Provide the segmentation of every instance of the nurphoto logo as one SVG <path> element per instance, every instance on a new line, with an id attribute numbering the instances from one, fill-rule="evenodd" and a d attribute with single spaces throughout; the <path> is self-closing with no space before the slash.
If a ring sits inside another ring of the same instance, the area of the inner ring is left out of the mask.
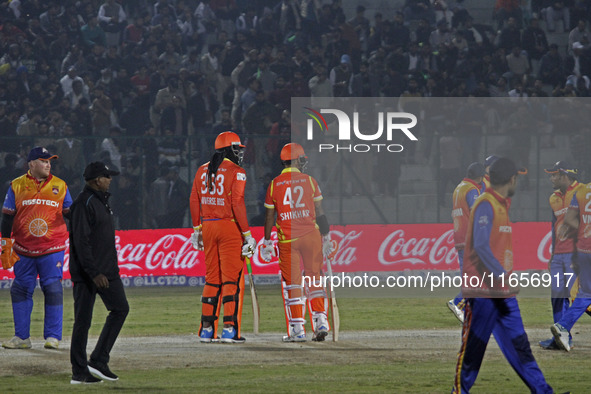
<path id="1" fill-rule="evenodd" d="M 352 112 L 352 123 L 350 116 L 343 110 L 331 108 L 324 108 L 317 110 L 304 106 L 304 114 L 308 116 L 306 127 L 308 141 L 313 141 L 316 133 L 325 134 L 329 131 L 328 123 L 324 115 L 329 115 L 329 120 L 336 120 L 338 127 L 338 143 L 328 143 L 324 140 L 318 144 L 318 152 L 328 151 L 357 153 L 376 152 L 389 152 L 393 153 L 402 152 L 404 148 L 401 143 L 392 143 L 394 136 L 401 135 L 412 141 L 419 141 L 410 129 L 417 125 L 417 118 L 414 114 L 406 112 L 389 112 L 365 113 L 360 114 L 357 110 Z M 370 130 L 367 125 L 374 125 Z"/>

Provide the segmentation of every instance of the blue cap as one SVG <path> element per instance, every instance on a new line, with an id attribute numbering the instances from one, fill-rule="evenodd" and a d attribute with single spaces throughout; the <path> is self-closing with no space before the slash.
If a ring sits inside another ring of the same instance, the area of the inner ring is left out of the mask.
<path id="1" fill-rule="evenodd" d="M 343 54 L 341 57 L 341 58 L 340 62 L 342 63 L 346 63 L 350 64 L 351 62 L 350 56 L 346 54 Z"/>
<path id="2" fill-rule="evenodd" d="M 486 158 L 484 163 L 485 167 L 488 167 L 492 165 L 499 157 L 495 155 L 491 155 Z"/>
<path id="3" fill-rule="evenodd" d="M 578 174 L 578 169 L 571 165 L 569 162 L 565 161 L 559 161 L 555 163 L 553 167 L 545 169 L 545 172 L 550 174 L 559 173 L 569 175 L 574 178 L 576 178 Z"/>
<path id="4" fill-rule="evenodd" d="M 39 159 L 45 160 L 49 160 L 59 158 L 57 157 L 59 156 L 50 154 L 46 148 L 42 147 L 34 147 L 29 153 L 27 158 L 27 162 L 28 162 Z"/>

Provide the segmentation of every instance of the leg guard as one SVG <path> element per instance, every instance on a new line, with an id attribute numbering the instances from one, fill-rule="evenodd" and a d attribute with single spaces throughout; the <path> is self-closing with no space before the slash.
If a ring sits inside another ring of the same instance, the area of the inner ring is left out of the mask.
<path id="1" fill-rule="evenodd" d="M 213 284 L 206 282 L 203 292 L 201 300 L 202 304 L 202 311 L 201 322 L 199 330 L 199 336 L 203 327 L 203 323 L 207 322 L 211 323 L 214 328 L 214 338 L 216 337 L 217 331 L 217 325 L 220 307 L 220 301 L 221 285 Z"/>
<path id="2" fill-rule="evenodd" d="M 328 300 L 326 294 L 324 290 L 316 290 L 309 293 L 309 298 L 310 310 L 312 327 L 314 334 L 316 338 L 321 331 L 325 333 L 330 329 L 327 316 Z M 318 307 L 320 304 L 320 308 Z"/>
<path id="3" fill-rule="evenodd" d="M 316 336 L 318 329 L 317 324 L 320 318 L 323 324 L 328 328 L 327 314 L 326 312 L 328 308 L 328 303 L 327 294 L 323 288 L 310 289 L 307 285 L 305 288 L 309 306 L 310 319 L 311 318 L 312 329 Z"/>
<path id="4" fill-rule="evenodd" d="M 60 340 L 62 339 L 63 307 L 63 289 L 61 280 L 57 280 L 48 284 L 42 285 L 42 290 L 44 294 L 45 300 L 44 334 L 44 338 L 46 339 L 50 337 Z"/>
<path id="5" fill-rule="evenodd" d="M 282 280 L 282 293 L 284 302 L 287 330 L 288 337 L 290 334 L 290 326 L 293 327 L 296 325 L 304 325 L 305 321 L 304 317 L 305 311 L 305 299 L 302 294 L 302 286 L 298 284 L 287 285 L 285 281 Z"/>
<path id="6" fill-rule="evenodd" d="M 234 326 L 236 333 L 236 338 L 241 338 L 241 320 L 244 292 L 244 278 L 243 273 L 241 270 L 237 281 L 227 281 L 222 284 L 222 300 L 224 311 L 224 320 L 223 318 L 224 325 L 228 324 Z"/>

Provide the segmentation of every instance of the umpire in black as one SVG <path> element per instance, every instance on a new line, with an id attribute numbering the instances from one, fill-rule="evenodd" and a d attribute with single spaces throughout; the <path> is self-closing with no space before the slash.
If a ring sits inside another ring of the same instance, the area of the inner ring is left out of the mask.
<path id="1" fill-rule="evenodd" d="M 119 273 L 112 211 L 108 202 L 110 194 L 108 190 L 113 176 L 120 174 L 110 169 L 103 162 L 91 162 L 84 171 L 86 186 L 71 206 L 70 237 L 70 272 L 73 283 L 74 309 L 75 316 L 70 353 L 73 374 L 71 384 L 96 383 L 102 379 L 114 381 L 119 379 L 108 367 L 111 351 L 129 311 L 129 307 Z M 93 309 L 97 292 L 106 307 L 110 311 L 95 348 L 88 361 L 86 349 L 89 329 L 91 325 Z"/>

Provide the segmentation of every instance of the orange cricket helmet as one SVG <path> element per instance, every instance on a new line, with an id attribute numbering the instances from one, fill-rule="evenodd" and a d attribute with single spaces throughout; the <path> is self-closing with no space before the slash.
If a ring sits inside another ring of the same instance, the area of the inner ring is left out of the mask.
<path id="1" fill-rule="evenodd" d="M 301 158 L 308 159 L 305 153 L 303 148 L 300 144 L 296 143 L 287 143 L 282 149 L 280 154 L 280 158 L 282 161 L 295 160 Z"/>
<path id="2" fill-rule="evenodd" d="M 239 136 L 235 133 L 230 131 L 226 131 L 221 133 L 216 137 L 215 144 L 215 150 L 226 148 L 224 147 L 233 147 L 246 148 L 241 143 Z"/>

